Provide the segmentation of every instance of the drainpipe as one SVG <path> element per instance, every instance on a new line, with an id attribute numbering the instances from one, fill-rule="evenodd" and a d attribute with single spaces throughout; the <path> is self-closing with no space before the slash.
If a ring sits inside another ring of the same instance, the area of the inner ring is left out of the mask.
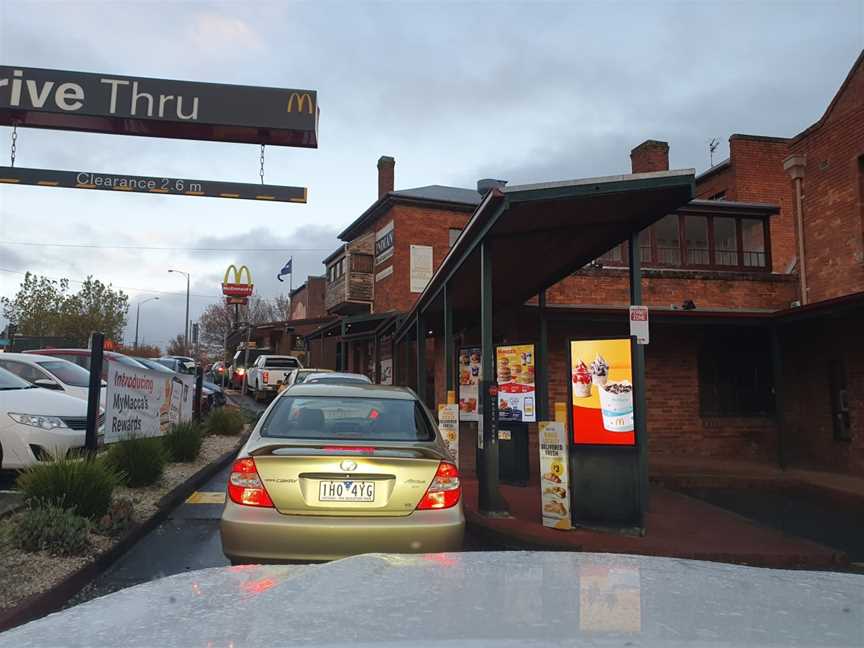
<path id="1" fill-rule="evenodd" d="M 806 273 L 804 234 L 803 223 L 803 202 L 802 187 L 806 164 L 806 155 L 794 154 L 787 157 L 783 163 L 784 168 L 793 180 L 795 188 L 796 229 L 798 242 L 798 253 L 801 305 L 807 305 L 808 299 Z"/>

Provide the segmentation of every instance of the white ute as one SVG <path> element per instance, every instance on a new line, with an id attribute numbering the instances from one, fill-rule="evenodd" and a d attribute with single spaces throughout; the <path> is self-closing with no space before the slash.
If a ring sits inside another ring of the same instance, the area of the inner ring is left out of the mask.
<path id="1" fill-rule="evenodd" d="M 257 401 L 263 399 L 268 392 L 275 393 L 279 391 L 281 387 L 287 385 L 289 376 L 292 371 L 303 366 L 296 357 L 287 355 L 260 355 L 247 372 L 247 389 Z"/>

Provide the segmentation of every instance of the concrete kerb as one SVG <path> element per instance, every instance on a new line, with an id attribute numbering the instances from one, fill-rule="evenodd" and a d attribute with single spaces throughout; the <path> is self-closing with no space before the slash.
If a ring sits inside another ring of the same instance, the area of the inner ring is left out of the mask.
<path id="1" fill-rule="evenodd" d="M 234 448 L 224 453 L 215 461 L 203 467 L 183 482 L 164 495 L 158 502 L 158 510 L 149 518 L 133 525 L 118 542 L 106 551 L 96 556 L 95 560 L 70 574 L 49 590 L 27 597 L 17 605 L 0 613 L 0 632 L 4 631 L 59 610 L 70 599 L 98 576 L 108 569 L 135 544 L 167 518 L 169 512 L 188 498 L 198 488 L 231 463 L 245 442 L 249 431 L 248 426 Z"/>

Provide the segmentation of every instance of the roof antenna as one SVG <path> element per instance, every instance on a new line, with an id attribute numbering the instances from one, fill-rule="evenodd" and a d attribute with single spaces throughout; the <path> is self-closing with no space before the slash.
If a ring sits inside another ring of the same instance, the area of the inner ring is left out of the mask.
<path id="1" fill-rule="evenodd" d="M 717 137 L 711 139 L 708 144 L 709 152 L 709 168 L 714 167 L 713 159 L 714 151 L 718 148 L 720 141 Z"/>

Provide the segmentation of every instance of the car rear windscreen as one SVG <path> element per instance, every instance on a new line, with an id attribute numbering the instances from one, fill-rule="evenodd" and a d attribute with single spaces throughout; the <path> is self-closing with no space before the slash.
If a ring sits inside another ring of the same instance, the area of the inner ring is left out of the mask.
<path id="1" fill-rule="evenodd" d="M 297 359 L 293 358 L 274 358 L 265 360 L 265 368 L 282 368 L 286 369 L 299 367 L 299 363 Z"/>
<path id="2" fill-rule="evenodd" d="M 276 401 L 260 429 L 263 437 L 375 441 L 431 441 L 435 438 L 433 428 L 419 404 L 412 400 L 383 399 L 366 397 L 284 396 Z"/>

